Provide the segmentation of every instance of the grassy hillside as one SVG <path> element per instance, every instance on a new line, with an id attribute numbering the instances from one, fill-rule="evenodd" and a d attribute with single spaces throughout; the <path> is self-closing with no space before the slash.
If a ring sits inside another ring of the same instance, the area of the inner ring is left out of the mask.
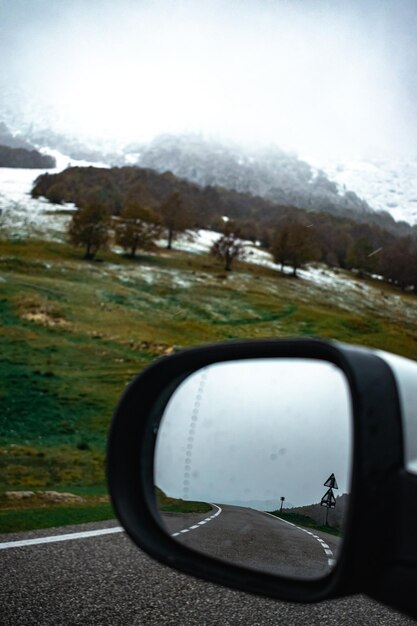
<path id="1" fill-rule="evenodd" d="M 174 498 L 167 496 L 160 488 L 156 487 L 155 492 L 159 508 L 162 512 L 177 513 L 206 513 L 212 510 L 212 508 L 209 503 L 195 501 L 191 501 Z"/>
<path id="2" fill-rule="evenodd" d="M 290 511 L 285 512 L 281 512 L 278 510 L 271 513 L 271 514 L 284 520 L 301 527 L 308 528 L 324 532 L 337 536 L 342 536 L 342 532 L 340 528 L 336 528 L 332 526 L 320 524 L 310 517 L 299 513 L 293 513 Z"/>
<path id="3" fill-rule="evenodd" d="M 130 261 L 110 252 L 101 256 L 99 261 L 88 263 L 82 260 L 81 253 L 61 243 L 27 240 L 0 243 L 0 471 L 3 491 L 15 489 L 71 489 L 85 487 L 100 490 L 104 484 L 104 462 L 106 433 L 118 397 L 132 377 L 155 358 L 174 349 L 206 342 L 256 337 L 321 336 L 380 348 L 417 358 L 417 297 L 404 295 L 380 283 L 372 284 L 338 275 L 339 286 L 289 279 L 270 269 L 242 263 L 228 276 L 210 256 L 167 250 Z"/>

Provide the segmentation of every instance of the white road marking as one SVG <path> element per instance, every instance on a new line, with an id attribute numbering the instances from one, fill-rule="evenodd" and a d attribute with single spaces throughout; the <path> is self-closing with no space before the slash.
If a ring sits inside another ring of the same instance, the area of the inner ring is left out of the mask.
<path id="1" fill-rule="evenodd" d="M 313 533 L 303 528 L 299 527 L 292 523 L 288 521 L 271 514 L 271 513 L 266 512 L 264 513 L 273 517 L 302 531 L 319 541 L 327 557 L 329 567 L 334 567 L 336 563 L 336 559 L 334 557 L 333 551 L 329 547 L 322 539 Z"/>
<path id="2" fill-rule="evenodd" d="M 119 526 L 109 528 L 78 532 L 36 538 L 32 539 L 20 540 L 4 542 L 0 542 L 0 550 L 16 548 L 64 541 L 81 539 L 112 534 L 117 533 L 124 532 L 123 528 Z M 204 524 L 216 518 L 222 511 L 222 509 L 216 505 L 212 505 L 218 509 L 214 515 L 198 524 Z M 171 534 L 174 537 L 200 527 L 196 524 L 188 529 L 184 529 L 179 532 Z"/>
<path id="3" fill-rule="evenodd" d="M 215 519 L 222 511 L 222 509 L 218 506 L 214 504 L 210 505 L 217 508 L 217 512 L 213 515 L 201 521 L 194 525 L 187 528 L 171 534 L 171 537 L 176 537 L 180 535 L 182 533 L 186 533 L 192 530 L 198 529 L 200 527 Z"/>
<path id="4" fill-rule="evenodd" d="M 123 528 L 119 526 L 116 527 L 72 533 L 37 538 L 24 540 L 20 540 L 0 543 L 0 550 L 35 545 L 64 541 L 87 538 L 104 535 L 115 533 L 124 532 Z"/>

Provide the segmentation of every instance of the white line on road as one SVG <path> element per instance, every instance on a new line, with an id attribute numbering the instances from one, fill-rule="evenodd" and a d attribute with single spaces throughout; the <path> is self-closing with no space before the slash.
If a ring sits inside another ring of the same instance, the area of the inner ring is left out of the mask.
<path id="1" fill-rule="evenodd" d="M 0 543 L 0 550 L 35 545 L 71 540 L 87 538 L 115 533 L 125 532 L 123 528 L 119 526 L 110 528 L 102 529 L 57 535 L 37 538 L 24 540 L 20 540 Z"/>
<path id="2" fill-rule="evenodd" d="M 213 520 L 222 512 L 222 509 L 218 506 L 214 504 L 210 505 L 217 508 L 217 512 L 208 518 L 205 519 L 201 521 L 194 525 L 187 528 L 171 534 L 172 537 L 176 537 L 181 535 L 181 533 L 186 533 L 192 530 L 198 529 L 199 528 L 203 525 L 204 525 Z"/>
<path id="3" fill-rule="evenodd" d="M 336 559 L 334 559 L 334 555 L 332 551 L 326 543 L 319 537 L 313 533 L 303 528 L 299 527 L 292 523 L 288 521 L 271 514 L 272 513 L 265 512 L 265 514 L 269 515 L 294 527 L 302 531 L 316 539 L 321 545 L 327 557 L 329 567 L 334 567 L 336 563 Z"/>
<path id="4" fill-rule="evenodd" d="M 71 533 L 36 538 L 32 539 L 20 540 L 5 542 L 0 543 L 0 550 L 16 548 L 64 541 L 88 538 L 116 533 L 124 532 L 123 528 L 119 526 L 115 527 Z M 214 504 L 212 505 L 218 509 L 216 513 L 198 524 L 205 524 L 214 519 L 222 512 L 221 508 Z M 199 527 L 199 525 L 194 525 L 187 529 L 184 529 L 177 533 L 173 533 L 171 536 L 177 536 L 182 533 L 186 533 Z"/>

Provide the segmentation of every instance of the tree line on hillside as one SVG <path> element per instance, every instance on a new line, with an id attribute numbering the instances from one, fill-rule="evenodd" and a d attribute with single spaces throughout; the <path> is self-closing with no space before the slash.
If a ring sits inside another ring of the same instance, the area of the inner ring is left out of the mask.
<path id="1" fill-rule="evenodd" d="M 113 238 L 129 256 L 134 257 L 138 250 L 149 250 L 164 232 L 168 248 L 172 246 L 178 234 L 192 229 L 207 228 L 221 233 L 211 252 L 224 262 L 225 270 L 231 270 L 235 260 L 243 259 L 245 252 L 242 240 L 258 242 L 273 255 L 274 260 L 282 267 L 290 265 L 295 276 L 300 267 L 311 261 L 321 261 L 331 266 L 357 270 L 366 274 L 379 274 L 403 289 L 411 288 L 417 291 L 417 249 L 416 230 L 409 228 L 406 236 L 399 236 L 376 225 L 322 213 L 275 205 L 263 199 L 217 188 L 202 188 L 178 179 L 169 172 L 164 174 L 132 167 L 107 169 L 76 167 L 55 175 L 45 174 L 38 178 L 32 191 L 33 197 L 44 196 L 54 203 L 74 202 L 78 208 L 70 222 L 69 235 L 71 243 L 85 247 L 85 258 L 91 258 Z"/>
<path id="2" fill-rule="evenodd" d="M 106 206 L 93 191 L 73 214 L 68 227 L 69 240 L 72 244 L 85 248 L 85 258 L 92 260 L 100 249 L 106 248 L 112 238 L 117 245 L 122 247 L 129 258 L 134 258 L 139 250 L 146 251 L 155 247 L 155 242 L 165 235 L 167 240 L 167 248 L 171 249 L 174 241 L 179 234 L 193 227 L 192 215 L 182 207 L 180 194 L 176 192 L 169 195 L 161 204 L 157 212 L 134 197 L 128 198 L 119 215 L 115 216 L 111 214 Z"/>
<path id="3" fill-rule="evenodd" d="M 56 167 L 56 160 L 51 156 L 42 154 L 35 150 L 28 150 L 24 148 L 13 148 L 8 146 L 0 145 L 0 167 L 9 168 L 47 169 Z"/>
<path id="4" fill-rule="evenodd" d="M 159 173 L 151 169 L 130 166 L 117 168 L 71 167 L 57 174 L 46 174 L 39 177 L 35 183 L 32 193 L 33 197 L 45 196 L 52 202 L 59 203 L 74 202 L 78 207 L 91 191 L 95 190 L 112 215 L 119 215 L 128 197 L 133 197 L 153 209 L 158 208 L 165 198 L 176 190 L 180 193 L 184 207 L 193 212 L 201 227 L 215 226 L 221 216 L 227 215 L 231 219 L 250 222 L 252 230 L 255 222 L 259 231 L 255 236 L 259 239 L 263 229 L 273 225 L 277 218 L 289 211 L 298 211 L 310 214 L 315 212 L 296 208 L 292 205 L 284 205 L 261 197 L 216 186 L 202 186 L 177 177 L 170 172 Z M 370 224 L 397 235 L 408 235 L 417 237 L 417 227 L 412 227 L 403 222 L 394 222 L 391 217 L 385 224 L 383 214 L 368 211 L 354 213 L 351 218 L 345 216 L 346 223 Z M 334 215 L 343 221 L 343 216 Z M 326 206 L 326 213 L 330 207 Z"/>

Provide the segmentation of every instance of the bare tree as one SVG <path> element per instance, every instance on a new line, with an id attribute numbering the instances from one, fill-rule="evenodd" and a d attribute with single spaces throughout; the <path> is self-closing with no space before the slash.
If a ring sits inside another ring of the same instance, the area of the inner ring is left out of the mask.
<path id="1" fill-rule="evenodd" d="M 297 276 L 297 270 L 309 261 L 315 260 L 318 256 L 318 248 L 314 231 L 311 225 L 300 221 L 288 218 L 280 224 L 275 233 L 272 245 L 272 252 L 275 262 L 281 264 L 281 271 L 283 271 L 283 267 L 286 263 L 293 268 L 293 276 Z"/>
<path id="2" fill-rule="evenodd" d="M 178 235 L 191 227 L 193 223 L 191 213 L 184 206 L 182 198 L 180 193 L 176 191 L 169 195 L 160 207 L 159 212 L 161 216 L 163 225 L 164 225 L 167 231 L 167 248 L 171 250 L 173 242 Z"/>
<path id="3" fill-rule="evenodd" d="M 99 249 L 105 248 L 108 244 L 109 238 L 110 216 L 106 208 L 92 201 L 85 204 L 83 208 L 79 208 L 73 215 L 68 228 L 69 242 L 76 246 L 85 248 L 84 258 L 90 260 L 94 259 Z"/>
<path id="4" fill-rule="evenodd" d="M 215 241 L 211 249 L 212 254 L 223 261 L 225 271 L 231 271 L 233 263 L 236 260 L 243 259 L 245 255 L 244 245 L 241 239 L 239 239 L 239 233 L 232 221 L 225 224 L 224 234 L 216 241 Z"/>
<path id="5" fill-rule="evenodd" d="M 162 229 L 160 217 L 153 211 L 136 200 L 130 200 L 122 210 L 120 217 L 116 224 L 115 229 L 116 243 L 123 247 L 130 257 L 134 258 L 138 249 L 149 250 L 155 243 L 155 241 L 161 234 Z"/>

